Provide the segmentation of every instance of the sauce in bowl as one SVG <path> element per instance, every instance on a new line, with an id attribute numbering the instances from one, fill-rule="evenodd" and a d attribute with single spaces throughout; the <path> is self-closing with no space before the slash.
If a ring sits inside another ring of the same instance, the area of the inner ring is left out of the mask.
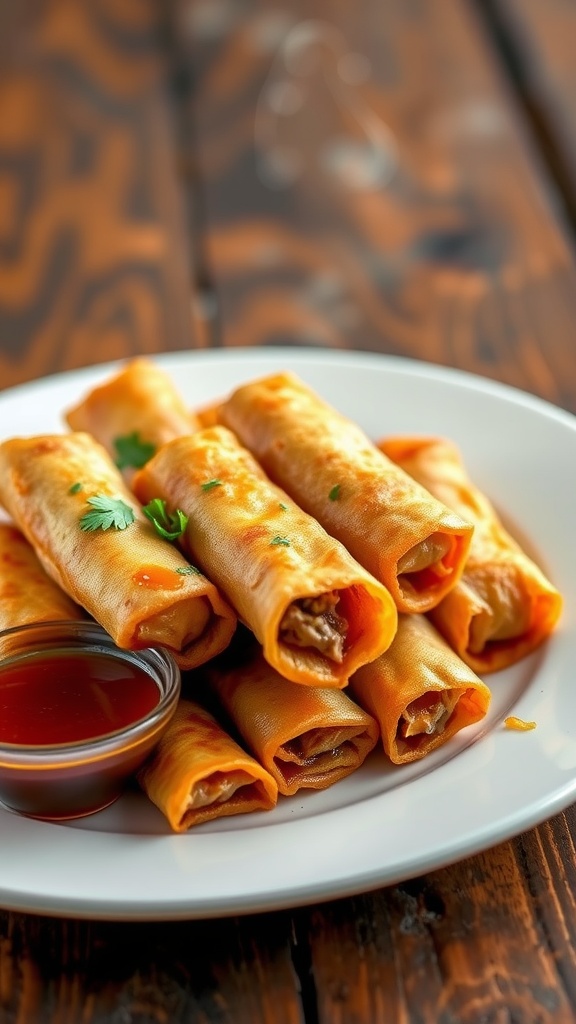
<path id="1" fill-rule="evenodd" d="M 38 653 L 0 669 L 0 743 L 35 745 L 47 745 L 76 742 L 108 734 L 124 728 L 147 716 L 160 701 L 160 691 L 152 676 L 130 660 L 94 652 L 79 653 L 64 651 L 58 654 Z"/>
<path id="2" fill-rule="evenodd" d="M 11 809 L 35 817 L 57 820 L 88 815 L 114 802 L 153 749 L 177 707 L 182 677 L 170 653 L 159 649 L 128 651 L 119 649 L 101 627 L 93 623 L 76 621 L 33 624 L 0 632 L 0 800 Z"/>

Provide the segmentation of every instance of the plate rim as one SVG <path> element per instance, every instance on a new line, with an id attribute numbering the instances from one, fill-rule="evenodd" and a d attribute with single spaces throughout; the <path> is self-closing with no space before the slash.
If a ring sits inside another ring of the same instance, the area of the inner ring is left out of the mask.
<path id="1" fill-rule="evenodd" d="M 452 844 L 452 854 L 439 852 L 434 856 L 422 857 L 408 875 L 375 868 L 339 881 L 312 881 L 287 891 L 278 890 L 273 894 L 229 896 L 224 907 L 216 900 L 204 903 L 194 896 L 191 901 L 151 897 L 145 906 L 137 905 L 134 898 L 105 905 L 101 899 L 88 897 L 76 901 L 53 895 L 42 899 L 31 891 L 11 894 L 0 877 L 0 903 L 5 909 L 57 916 L 110 920 L 171 920 L 218 917 L 283 909 L 357 894 L 397 883 L 416 874 L 447 866 L 511 838 L 543 822 L 569 805 L 576 795 L 576 771 L 563 787 L 557 787 L 553 796 L 532 806 L 529 814 L 520 810 L 482 838 L 469 832 L 458 844 Z M 84 383 L 107 376 L 131 358 L 147 358 L 170 371 L 180 363 L 192 364 L 239 363 L 247 369 L 260 361 L 268 362 L 354 366 L 366 369 L 375 366 L 405 376 L 422 378 L 467 389 L 521 406 L 566 426 L 576 435 L 576 416 L 545 399 L 509 384 L 465 370 L 412 358 L 371 352 L 314 348 L 283 347 L 209 349 L 141 354 L 50 374 L 0 391 L 0 422 L 4 404 L 35 390 L 52 390 L 71 383 L 81 389 Z M 460 759 L 474 747 L 474 743 L 457 753 Z M 183 837 L 165 836 L 172 843 Z M 326 812 L 344 813 L 346 808 Z M 11 813 L 0 809 L 0 817 Z M 4 842 L 0 833 L 0 853 Z M 439 766 L 445 768 L 453 758 Z"/>

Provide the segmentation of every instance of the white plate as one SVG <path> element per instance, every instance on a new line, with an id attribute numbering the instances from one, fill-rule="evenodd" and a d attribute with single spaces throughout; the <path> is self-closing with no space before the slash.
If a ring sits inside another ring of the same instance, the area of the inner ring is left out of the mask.
<path id="1" fill-rule="evenodd" d="M 576 418 L 523 393 L 472 376 L 411 361 L 369 355 L 276 349 L 177 354 L 159 357 L 191 405 L 199 405 L 258 375 L 291 368 L 374 437 L 401 432 L 443 434 L 459 442 L 474 480 L 490 494 L 566 597 L 560 629 L 540 651 L 513 669 L 489 678 L 494 698 L 487 722 L 462 732 L 444 748 L 418 764 L 392 769 L 376 754 L 356 774 L 322 793 L 306 793 L 282 800 L 274 811 L 211 822 L 183 835 L 170 835 L 161 814 L 137 792 L 129 793 L 108 810 L 72 824 L 43 824 L 0 809 L 0 905 L 24 911 L 115 919 L 166 919 L 204 917 L 285 907 L 368 890 L 439 867 L 484 849 L 539 823 L 576 799 L 576 637 L 574 617 L 576 582 Z M 63 430 L 62 411 L 113 370 L 111 364 L 47 379 L 0 394 L 0 437 Z M 505 730 L 502 719 L 512 711 L 521 718 L 537 721 L 536 730 L 521 733 Z"/>

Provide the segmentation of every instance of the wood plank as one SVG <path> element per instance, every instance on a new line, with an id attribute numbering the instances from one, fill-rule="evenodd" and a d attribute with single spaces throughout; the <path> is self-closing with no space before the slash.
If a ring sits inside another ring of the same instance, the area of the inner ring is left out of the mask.
<path id="1" fill-rule="evenodd" d="M 290 921 L 288 914 L 271 914 L 239 920 L 157 923 L 116 923 L 69 921 L 0 912 L 0 1021 L 4 1024 L 64 1024 L 99 1024 L 110 1021 L 205 1024 L 305 1024 L 292 963 Z"/>
<path id="2" fill-rule="evenodd" d="M 574 55 L 576 34 L 576 3 L 572 0 L 506 0 L 486 0 L 483 8 L 499 38 L 516 83 L 522 95 L 549 164 L 552 168 L 573 226 L 576 227 L 576 110 L 574 100 L 576 93 L 576 63 Z"/>
<path id="3" fill-rule="evenodd" d="M 562 845 L 571 838 L 562 815 L 538 830 L 454 866 L 354 900 L 354 912 L 342 901 L 318 908 L 310 915 L 307 932 L 320 1004 L 319 1024 L 344 1024 L 350 1020 L 372 1024 L 403 1024 L 414 1021 L 447 1024 L 483 1021 L 508 1021 L 568 1024 L 576 1019 L 574 935 L 574 895 L 562 874 Z M 558 899 L 550 899 L 551 883 Z"/>
<path id="4" fill-rule="evenodd" d="M 207 262 L 218 301 L 221 345 L 286 344 L 352 347 L 400 354 L 471 369 L 508 381 L 575 409 L 576 391 L 566 371 L 575 312 L 574 254 L 555 205 L 554 195 L 472 4 L 452 0 L 378 0 L 297 2 L 245 0 L 241 16 L 225 1 L 180 0 L 178 42 L 195 72 L 196 92 L 188 114 L 195 126 L 197 172 L 201 176 L 207 211 Z M 388 177 L 390 151 L 397 159 L 396 171 Z"/>
<path id="5" fill-rule="evenodd" d="M 152 0 L 23 0 L 18 5 L 3 4 L 0 14 L 0 39 L 4 40 L 0 79 L 0 388 L 57 369 L 163 349 L 185 349 L 194 343 L 190 305 L 192 277 L 181 192 L 176 178 L 166 59 L 162 43 L 162 7 Z"/>

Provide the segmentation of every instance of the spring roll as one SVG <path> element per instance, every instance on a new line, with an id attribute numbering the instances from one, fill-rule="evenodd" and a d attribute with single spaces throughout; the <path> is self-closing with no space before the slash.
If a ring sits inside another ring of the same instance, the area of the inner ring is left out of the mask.
<path id="1" fill-rule="evenodd" d="M 208 711 L 194 701 L 181 699 L 174 715 L 151 757 L 138 774 L 138 781 L 147 796 L 162 812 L 175 832 L 181 833 L 200 823 L 220 817 L 273 808 L 277 802 L 278 789 L 275 781 L 258 762 L 243 750 Z"/>
<path id="2" fill-rule="evenodd" d="M 220 406 L 219 417 L 253 453 L 270 477 L 290 494 L 301 507 L 316 518 L 329 533 L 340 540 L 353 556 L 389 589 L 400 612 L 429 611 L 453 587 L 461 575 L 473 527 L 431 495 L 376 448 L 359 427 L 329 406 L 295 376 L 284 372 L 240 387 Z"/>
<path id="3" fill-rule="evenodd" d="M 181 540 L 185 552 L 221 589 L 242 621 L 251 629 L 263 646 L 265 659 L 284 676 L 298 684 L 343 687 L 354 669 L 388 648 L 396 629 L 397 613 L 390 594 L 342 546 L 266 477 L 262 469 L 228 429 L 217 426 L 167 443 L 134 478 L 134 491 L 144 504 L 160 497 L 170 509 L 181 508 L 190 519 Z"/>
<path id="4" fill-rule="evenodd" d="M 205 672 L 211 689 L 249 750 L 277 782 L 280 794 L 288 796 L 303 788 L 325 789 L 356 770 L 379 740 L 378 724 L 340 689 L 298 686 L 283 677 L 266 662 L 259 645 L 247 643 L 241 653 L 236 644 L 233 659 L 225 655 L 206 666 Z"/>
<path id="5" fill-rule="evenodd" d="M 65 413 L 65 419 L 72 431 L 89 433 L 104 446 L 129 482 L 136 469 L 141 467 L 156 450 L 169 440 L 192 432 L 200 426 L 194 415 L 188 409 L 169 375 L 151 360 L 141 357 L 130 361 L 109 379 L 94 388 Z"/>
<path id="6" fill-rule="evenodd" d="M 120 647 L 133 649 L 158 645 L 170 649 L 181 668 L 196 667 L 226 648 L 236 627 L 236 615 L 212 583 L 192 567 L 179 550 L 156 533 L 105 451 L 89 434 L 79 433 L 10 439 L 0 444 L 0 502 L 33 547 L 45 571 L 74 600 L 98 621 Z M 108 514 L 91 504 L 95 499 L 113 512 Z M 86 514 L 93 518 L 89 529 Z"/>
<path id="7" fill-rule="evenodd" d="M 395 765 L 418 760 L 442 745 L 463 728 L 481 721 L 488 711 L 491 696 L 488 688 L 456 654 L 424 615 L 400 615 L 397 634 L 389 650 L 369 665 L 364 666 L 350 679 L 350 690 L 354 700 L 379 722 L 384 751 Z"/>
<path id="8" fill-rule="evenodd" d="M 0 630 L 38 622 L 83 619 L 85 612 L 47 575 L 33 549 L 21 532 L 12 524 L 0 521 Z"/>
<path id="9" fill-rule="evenodd" d="M 461 658 L 477 672 L 483 674 L 508 667 L 537 648 L 552 632 L 561 613 L 562 599 L 557 590 L 505 529 L 490 501 L 470 480 L 456 445 L 443 438 L 388 438 L 380 443 L 384 452 L 440 500 L 473 523 L 474 532 L 463 574 L 458 584 L 431 613 L 432 620 Z"/>

